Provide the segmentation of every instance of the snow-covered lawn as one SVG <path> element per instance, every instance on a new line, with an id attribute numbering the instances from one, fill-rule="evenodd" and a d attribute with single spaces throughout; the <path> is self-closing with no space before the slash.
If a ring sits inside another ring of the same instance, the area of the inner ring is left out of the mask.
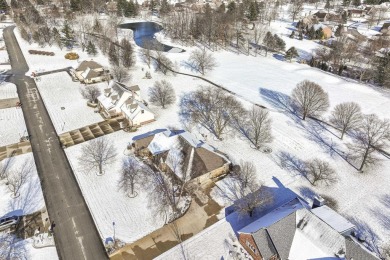
<path id="1" fill-rule="evenodd" d="M 84 126 L 103 121 L 104 120 L 99 113 L 95 113 L 93 108 L 87 106 L 87 100 L 83 98 L 80 92 L 80 88 L 85 86 L 77 82 L 73 82 L 69 74 L 65 72 L 51 74 L 40 77 L 40 81 L 36 82 L 40 93 L 54 125 L 57 133 L 59 134 L 83 127 Z M 106 83 L 95 84 L 101 88 L 108 85 Z"/>
<path id="2" fill-rule="evenodd" d="M 9 259 L 8 255 L 9 251 L 13 257 L 10 259 L 17 259 L 36 260 L 57 260 L 58 258 L 57 252 L 55 247 L 53 246 L 41 248 L 34 248 L 34 242 L 33 238 L 30 238 L 22 240 L 18 238 L 13 235 L 0 234 L 0 240 L 2 240 L 2 250 L 7 250 L 2 252 L 0 251 L 0 259 Z M 3 255 L 6 258 L 1 258 Z"/>
<path id="3" fill-rule="evenodd" d="M 21 108 L 13 107 L 10 108 L 0 109 L 0 146 L 3 146 L 20 142 L 20 138 L 27 135 L 27 132 L 23 115 Z"/>
<path id="4" fill-rule="evenodd" d="M 7 99 L 14 98 L 18 98 L 17 89 L 15 84 L 7 82 L 3 82 L 1 83 L 0 84 L 0 99 Z"/>
<path id="5" fill-rule="evenodd" d="M 28 153 L 26 154 L 20 155 L 5 159 L 0 162 L 0 164 L 8 169 L 7 172 L 11 172 L 16 171 L 21 168 L 24 163 L 27 162 L 32 163 L 33 169 L 28 180 L 26 184 L 23 185 L 20 191 L 20 196 L 16 198 L 13 198 L 11 193 L 6 184 L 6 180 L 0 180 L 0 217 L 7 215 L 24 215 L 33 213 L 41 210 L 45 205 L 39 178 L 36 169 L 35 164 L 32 153 Z"/>
<path id="6" fill-rule="evenodd" d="M 140 190 L 136 191 L 140 194 L 134 198 L 127 197 L 123 192 L 118 190 L 118 183 L 120 176 L 122 160 L 125 156 L 124 152 L 133 135 L 141 133 L 130 134 L 120 131 L 107 136 L 114 144 L 118 153 L 115 163 L 106 167 L 104 175 L 98 176 L 92 171 L 88 173 L 79 165 L 78 159 L 81 155 L 81 148 L 89 143 L 83 143 L 79 145 L 68 148 L 65 151 L 69 159 L 78 182 L 103 240 L 114 236 L 112 223 L 115 222 L 115 238 L 129 243 L 135 241 L 152 232 L 164 224 L 164 218 L 155 215 L 153 211 L 148 205 L 147 193 Z"/>
<path id="7" fill-rule="evenodd" d="M 30 69 L 25 75 L 31 76 L 31 72 L 35 71 L 39 72 L 48 71 L 65 68 L 70 66 L 75 68 L 78 66 L 78 62 L 81 62 L 85 60 L 93 60 L 103 65 L 103 66 L 108 65 L 108 61 L 106 57 L 100 54 L 96 56 L 91 56 L 86 53 L 81 51 L 81 48 L 75 48 L 72 50 L 68 50 L 65 48 L 61 49 L 56 46 L 47 46 L 43 48 L 39 47 L 38 44 L 34 43 L 30 44 L 21 38 L 19 30 L 16 28 L 14 31 L 19 44 Z M 48 51 L 56 53 L 54 56 L 33 55 L 27 52 L 30 50 L 41 50 Z M 76 52 L 80 56 L 79 60 L 75 60 L 71 61 L 64 58 L 65 54 L 70 52 Z"/>

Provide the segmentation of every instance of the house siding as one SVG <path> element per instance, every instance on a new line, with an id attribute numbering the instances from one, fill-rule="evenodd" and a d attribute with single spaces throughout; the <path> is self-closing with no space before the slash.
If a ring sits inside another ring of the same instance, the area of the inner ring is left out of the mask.
<path id="1" fill-rule="evenodd" d="M 240 233 L 239 235 L 239 239 L 240 243 L 252 257 L 255 260 L 261 260 L 263 259 L 261 255 L 251 234 Z M 256 253 L 251 250 L 247 245 L 248 242 L 252 247 L 256 249 Z"/>

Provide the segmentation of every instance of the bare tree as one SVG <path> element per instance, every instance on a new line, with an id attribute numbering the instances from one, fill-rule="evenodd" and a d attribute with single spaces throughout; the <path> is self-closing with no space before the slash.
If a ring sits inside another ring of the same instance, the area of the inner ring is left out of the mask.
<path id="1" fill-rule="evenodd" d="M 155 70 L 157 71 L 161 71 L 165 76 L 169 71 L 173 72 L 174 68 L 174 65 L 170 59 L 161 51 L 156 51 L 156 53 L 154 58 Z"/>
<path id="2" fill-rule="evenodd" d="M 356 128 L 359 124 L 361 119 L 361 111 L 360 107 L 357 103 L 353 102 L 345 102 L 347 103 L 342 103 L 337 105 L 332 112 L 331 119 L 330 117 L 330 122 L 336 127 L 340 129 L 341 131 L 341 135 L 340 139 L 343 139 L 343 137 L 346 132 Z"/>
<path id="3" fill-rule="evenodd" d="M 271 194 L 262 185 L 257 176 L 256 169 L 252 162 L 240 161 L 239 165 L 235 165 L 229 177 L 224 179 L 218 186 L 218 195 L 234 205 L 234 207 L 240 215 L 244 215 L 248 214 L 251 218 L 256 209 L 271 203 L 273 199 Z"/>
<path id="4" fill-rule="evenodd" d="M 30 254 L 27 250 L 26 246 L 22 239 L 21 239 L 17 236 L 13 234 L 3 232 L 1 233 L 0 234 L 0 259 L 8 260 L 21 259 L 27 259 Z"/>
<path id="5" fill-rule="evenodd" d="M 295 1 L 291 1 L 290 4 L 288 11 L 289 12 L 291 17 L 293 21 L 294 22 L 296 18 L 303 10 L 304 1 L 300 0 L 293 0 Z"/>
<path id="6" fill-rule="evenodd" d="M 337 182 L 337 177 L 335 171 L 330 165 L 328 162 L 320 160 L 321 159 L 314 159 L 307 162 L 306 163 L 306 169 L 305 173 L 307 178 L 312 185 L 315 186 L 318 184 L 325 185 L 327 186 Z"/>
<path id="7" fill-rule="evenodd" d="M 123 191 L 130 197 L 135 197 L 137 196 L 136 185 L 141 184 L 139 183 L 142 179 L 142 176 L 145 171 L 143 166 L 141 164 L 136 158 L 132 157 L 127 157 L 123 159 L 121 176 L 119 181 L 118 184 L 119 189 Z"/>
<path id="8" fill-rule="evenodd" d="M 377 150 L 382 150 L 389 145 L 387 141 L 390 141 L 390 121 L 386 119 L 384 120 L 379 119 L 377 115 L 373 114 L 363 115 L 360 126 L 353 134 L 354 142 L 349 145 L 353 157 L 357 159 L 360 158 L 361 160 L 361 164 L 358 170 L 362 171 L 364 166 L 373 165 L 379 160 L 373 153 Z"/>
<path id="9" fill-rule="evenodd" d="M 113 76 L 115 80 L 121 83 L 127 82 L 131 80 L 131 76 L 129 73 L 128 69 L 121 65 L 117 66 L 115 66 L 111 67 L 111 69 Z"/>
<path id="10" fill-rule="evenodd" d="M 165 80 L 160 80 L 162 81 L 156 81 L 153 87 L 150 87 L 148 91 L 149 97 L 150 102 L 158 106 L 160 106 L 164 109 L 168 105 L 169 105 L 173 104 L 176 100 L 175 92 L 173 88 L 171 83 Z"/>
<path id="11" fill-rule="evenodd" d="M 207 87 L 196 91 L 191 92 L 183 96 L 180 102 L 180 116 L 183 123 L 191 124 L 198 124 L 204 127 L 218 138 L 221 139 L 222 135 L 228 131 L 232 118 L 239 118 L 238 112 L 240 114 L 243 110 L 241 103 L 233 96 L 228 94 L 223 90 L 219 88 Z"/>
<path id="12" fill-rule="evenodd" d="M 205 48 L 201 49 L 195 49 L 191 54 L 189 60 L 190 64 L 199 72 L 203 75 L 208 71 L 210 71 L 214 69 L 217 65 L 216 61 L 212 54 L 207 52 Z"/>
<path id="13" fill-rule="evenodd" d="M 299 108 L 302 115 L 302 119 L 305 120 L 307 116 L 317 116 L 324 112 L 328 109 L 329 105 L 329 100 L 328 95 L 322 88 L 322 87 L 315 83 L 307 80 L 305 80 L 297 84 L 297 87 L 293 89 L 292 94 L 292 98 L 296 104 Z"/>
<path id="14" fill-rule="evenodd" d="M 148 68 L 150 68 L 151 62 L 153 60 L 151 60 L 153 45 L 152 41 L 148 40 L 144 40 L 143 43 L 141 51 L 141 57 L 143 61 L 147 64 Z"/>
<path id="15" fill-rule="evenodd" d="M 92 103 L 96 103 L 97 99 L 101 94 L 101 93 L 100 89 L 96 86 L 92 86 L 94 85 L 90 86 L 84 86 L 80 87 L 80 92 L 83 97 L 84 98 L 88 100 L 88 101 Z"/>
<path id="16" fill-rule="evenodd" d="M 173 220 L 179 214 L 180 210 L 178 207 L 178 203 L 180 202 L 181 198 L 180 194 L 182 194 L 174 184 L 171 178 L 166 174 L 158 170 L 151 170 L 149 167 L 146 175 L 149 179 L 144 183 L 148 183 L 147 188 L 149 191 L 149 204 L 155 211 L 158 214 L 165 217 L 165 222 L 167 223 Z"/>
<path id="17" fill-rule="evenodd" d="M 33 170 L 33 164 L 31 160 L 25 160 L 18 169 L 10 171 L 7 175 L 7 184 L 9 189 L 12 193 L 12 196 L 15 198 L 20 196 L 20 190 L 22 187 L 29 179 Z"/>
<path id="18" fill-rule="evenodd" d="M 248 189 L 255 190 L 259 188 L 259 184 L 257 180 L 257 176 L 256 169 L 253 163 L 248 161 L 243 161 L 241 160 L 238 166 L 237 164 L 235 168 L 231 175 L 233 179 L 237 180 L 242 190 Z"/>
<path id="19" fill-rule="evenodd" d="M 87 171 L 93 169 L 98 169 L 98 175 L 104 175 L 104 166 L 113 163 L 117 155 L 115 148 L 111 140 L 104 136 L 99 138 L 91 140 L 86 144 L 84 144 L 81 150 L 83 154 L 78 158 L 81 165 L 85 167 Z"/>
<path id="20" fill-rule="evenodd" d="M 250 111 L 249 110 L 247 123 L 248 129 L 248 135 L 249 139 L 257 149 L 259 148 L 261 143 L 268 143 L 272 141 L 271 129 L 271 125 L 272 121 L 269 117 L 269 112 L 265 109 L 255 106 L 254 105 Z"/>

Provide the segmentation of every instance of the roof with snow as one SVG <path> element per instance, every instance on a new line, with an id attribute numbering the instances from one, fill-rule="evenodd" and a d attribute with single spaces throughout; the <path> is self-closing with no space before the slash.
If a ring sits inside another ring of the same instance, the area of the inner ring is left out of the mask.
<path id="1" fill-rule="evenodd" d="M 323 206 L 312 209 L 312 212 L 318 217 L 325 222 L 339 233 L 343 233 L 354 229 L 355 227 L 353 224 L 336 212 L 332 209 L 325 205 Z"/>
<path id="2" fill-rule="evenodd" d="M 238 231 L 240 233 L 251 234 L 263 258 L 268 259 L 276 254 L 282 259 L 296 260 L 305 259 L 314 259 L 326 257 L 326 259 L 337 259 L 351 256 L 354 260 L 377 259 L 372 253 L 365 249 L 350 237 L 341 234 L 348 230 L 355 229 L 353 225 L 341 216 L 326 206 L 324 206 L 311 210 L 306 208 L 297 197 L 289 202 L 277 208 L 266 215 L 260 218 Z"/>
<path id="3" fill-rule="evenodd" d="M 158 131 L 150 132 L 140 136 L 136 136 L 132 139 L 136 144 L 139 149 L 147 149 L 153 156 L 162 154 L 162 158 L 169 168 L 180 178 L 184 176 L 189 177 L 192 179 L 217 169 L 223 166 L 227 163 L 230 163 L 228 159 L 214 148 L 203 141 L 198 139 L 189 132 L 182 130 L 159 129 Z M 180 162 L 180 169 L 176 168 L 176 166 L 178 159 Z"/>
<path id="4" fill-rule="evenodd" d="M 93 70 L 98 69 L 103 69 L 103 66 L 98 63 L 94 61 L 90 60 L 91 61 L 85 61 L 81 62 L 77 69 L 75 70 L 80 71 L 85 71 L 89 68 Z"/>

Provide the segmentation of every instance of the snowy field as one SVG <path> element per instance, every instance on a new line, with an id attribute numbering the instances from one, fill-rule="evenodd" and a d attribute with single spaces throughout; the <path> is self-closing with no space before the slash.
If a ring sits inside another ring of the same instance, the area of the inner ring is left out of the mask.
<path id="1" fill-rule="evenodd" d="M 27 135 L 27 130 L 26 128 L 22 110 L 16 107 L 12 107 L 10 108 L 0 109 L 0 146 L 3 146 L 20 142 L 20 138 Z"/>
<path id="2" fill-rule="evenodd" d="M 30 176 L 28 180 L 22 187 L 20 191 L 20 196 L 16 198 L 13 198 L 11 193 L 6 184 L 6 180 L 0 180 L 0 217 L 17 215 L 20 216 L 34 213 L 42 210 L 45 206 L 43 195 L 32 152 L 3 160 L 0 164 L 3 167 L 7 167 L 9 173 L 19 170 L 24 163 L 32 163 L 32 170 L 29 176 Z M 33 239 L 29 238 L 24 240 L 17 240 L 13 241 L 11 248 L 19 254 L 20 258 L 17 259 L 40 260 L 54 260 L 58 259 L 56 248 L 54 247 L 39 248 L 39 249 L 33 247 Z M 0 239 L 6 234 L 0 232 Z M 1 256 L 3 252 L 0 252 L 0 259 Z"/>
<path id="3" fill-rule="evenodd" d="M 12 195 L 8 188 L 6 184 L 6 180 L 0 180 L 0 217 L 7 215 L 24 215 L 33 213 L 41 210 L 45 206 L 42 192 L 39 178 L 36 169 L 32 153 L 28 153 L 26 154 L 20 155 L 10 158 L 8 158 L 0 162 L 3 167 L 7 165 L 9 172 L 16 171 L 21 168 L 24 163 L 28 162 L 33 164 L 33 169 L 30 175 L 30 179 L 26 184 L 22 186 L 20 196 L 16 198 L 12 198 L 11 195 Z"/>
<path id="4" fill-rule="evenodd" d="M 41 76 L 40 81 L 36 82 L 40 93 L 54 125 L 57 133 L 59 134 L 83 127 L 84 126 L 103 121 L 104 120 L 99 113 L 94 113 L 94 108 L 88 107 L 87 104 L 87 100 L 83 98 L 80 92 L 80 87 L 85 86 L 77 82 L 73 82 L 70 76 L 65 72 L 62 72 L 53 74 Z M 99 83 L 98 86 L 102 88 L 108 84 L 106 83 Z"/>
<path id="5" fill-rule="evenodd" d="M 97 176 L 93 171 L 87 172 L 79 165 L 78 159 L 81 155 L 81 148 L 88 143 L 83 143 L 79 145 L 68 148 L 65 151 L 69 159 L 83 194 L 90 209 L 103 241 L 113 236 L 113 228 L 112 223 L 115 222 L 115 238 L 130 243 L 135 241 L 150 233 L 163 225 L 165 220 L 155 215 L 148 205 L 147 193 L 138 190 L 139 194 L 134 198 L 127 197 L 123 192 L 119 190 L 117 185 L 120 175 L 122 160 L 125 156 L 124 152 L 131 138 L 138 133 L 129 134 L 121 131 L 106 136 L 114 143 L 118 153 L 115 163 L 106 167 L 105 174 L 101 176 Z"/>
<path id="6" fill-rule="evenodd" d="M 68 50 L 65 48 L 61 49 L 56 46 L 41 48 L 35 43 L 30 44 L 21 38 L 19 30 L 16 28 L 14 32 L 24 56 L 28 64 L 30 70 L 25 74 L 30 76 L 32 71 L 39 72 L 48 71 L 70 67 L 77 67 L 79 62 L 92 59 L 97 62 L 103 64 L 101 65 L 107 64 L 107 58 L 100 54 L 96 56 L 91 56 L 84 52 L 82 52 L 80 48 L 76 48 L 72 50 Z M 41 50 L 55 52 L 55 56 L 51 56 L 33 55 L 28 53 L 29 50 Z M 71 61 L 64 58 L 65 54 L 70 52 L 76 52 L 80 56 L 79 60 L 75 60 Z"/>
<path id="7" fill-rule="evenodd" d="M 0 100 L 3 99 L 18 98 L 17 89 L 15 84 L 7 82 L 1 82 L 0 85 Z"/>

